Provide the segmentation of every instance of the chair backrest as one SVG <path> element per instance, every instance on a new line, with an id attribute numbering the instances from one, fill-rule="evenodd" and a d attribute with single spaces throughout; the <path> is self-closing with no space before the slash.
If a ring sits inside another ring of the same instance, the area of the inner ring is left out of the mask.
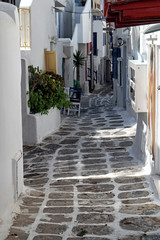
<path id="1" fill-rule="evenodd" d="M 81 98 L 82 90 L 81 88 L 76 88 L 70 87 L 69 91 L 70 101 L 80 102 Z"/>

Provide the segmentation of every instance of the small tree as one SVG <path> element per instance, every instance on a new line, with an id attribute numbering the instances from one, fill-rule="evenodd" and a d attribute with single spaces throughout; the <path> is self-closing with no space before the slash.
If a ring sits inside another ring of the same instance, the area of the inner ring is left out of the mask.
<path id="1" fill-rule="evenodd" d="M 85 58 L 83 52 L 79 50 L 77 50 L 73 55 L 73 64 L 77 71 L 76 72 L 76 77 L 80 84 L 80 67 L 84 65 L 85 61 Z"/>

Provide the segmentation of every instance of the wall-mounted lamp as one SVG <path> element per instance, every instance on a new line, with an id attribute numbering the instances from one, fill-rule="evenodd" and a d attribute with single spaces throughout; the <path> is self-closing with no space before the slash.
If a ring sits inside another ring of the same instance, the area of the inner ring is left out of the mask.
<path id="1" fill-rule="evenodd" d="M 121 46 L 125 44 L 126 43 L 123 39 L 119 37 L 117 40 L 118 44 L 118 46 Z"/>

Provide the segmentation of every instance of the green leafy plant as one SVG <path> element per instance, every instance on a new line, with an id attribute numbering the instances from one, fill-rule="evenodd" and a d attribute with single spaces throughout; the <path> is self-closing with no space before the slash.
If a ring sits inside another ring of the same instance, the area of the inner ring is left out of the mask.
<path id="1" fill-rule="evenodd" d="M 63 106 L 66 110 L 70 105 L 70 101 L 68 100 L 68 96 L 64 91 L 63 82 L 63 78 L 59 75 L 52 73 L 50 73 L 44 72 L 37 67 L 29 66 L 29 71 L 30 75 L 29 80 L 29 93 L 28 91 L 29 96 L 28 105 L 32 114 L 39 113 L 44 114 L 48 114 L 49 109 L 56 107 L 60 110 Z"/>
<path id="2" fill-rule="evenodd" d="M 77 81 L 81 82 L 80 81 L 80 67 L 84 65 L 85 63 L 85 57 L 82 51 L 78 50 L 73 54 L 73 64 L 77 71 L 76 74 L 77 74 L 76 78 L 77 76 Z"/>

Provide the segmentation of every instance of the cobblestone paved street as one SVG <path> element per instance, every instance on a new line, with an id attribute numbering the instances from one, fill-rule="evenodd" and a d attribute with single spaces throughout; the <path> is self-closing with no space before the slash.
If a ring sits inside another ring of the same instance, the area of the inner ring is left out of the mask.
<path id="1" fill-rule="evenodd" d="M 150 182 L 150 178 L 145 170 L 142 163 L 131 155 L 131 149 L 135 135 L 136 127 L 124 110 L 119 110 L 111 105 L 111 95 L 106 95 L 101 91 L 97 97 L 93 94 L 89 99 L 89 108 L 85 107 L 82 110 L 80 119 L 76 116 L 65 116 L 60 130 L 46 138 L 41 144 L 34 146 L 24 146 L 24 165 L 25 191 L 20 200 L 20 212 L 14 220 L 8 236 L 5 240 L 118 240 L 156 240 L 160 239 L 160 202 L 154 193 L 153 188 Z"/>

